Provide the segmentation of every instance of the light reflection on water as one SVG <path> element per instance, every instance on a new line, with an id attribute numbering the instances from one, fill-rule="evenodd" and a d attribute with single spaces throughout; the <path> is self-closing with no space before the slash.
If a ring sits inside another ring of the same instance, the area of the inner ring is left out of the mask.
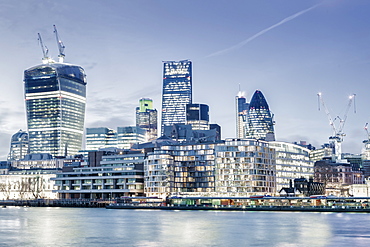
<path id="1" fill-rule="evenodd" d="M 268 212 L 236 212 L 214 211 L 172 211 L 128 210 L 111 210 L 96 208 L 30 208 L 9 207 L 0 209 L 0 246 L 101 246 L 105 245 L 114 246 L 276 246 L 280 247 L 291 246 L 367 246 L 370 241 L 370 233 L 369 228 L 370 214 L 316 213 Z"/>

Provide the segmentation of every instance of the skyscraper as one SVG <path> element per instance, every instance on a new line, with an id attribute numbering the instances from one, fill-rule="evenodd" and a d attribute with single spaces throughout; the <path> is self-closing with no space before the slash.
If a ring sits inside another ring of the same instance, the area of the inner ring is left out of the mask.
<path id="1" fill-rule="evenodd" d="M 86 78 L 85 73 L 82 67 L 76 65 L 68 64 L 63 62 L 64 55 L 62 52 L 64 48 L 59 40 L 59 62 L 56 62 L 47 57 L 47 52 L 45 52 L 40 35 L 39 39 L 42 46 L 44 55 L 43 64 L 35 66 L 25 70 L 24 75 L 25 98 L 29 139 L 29 145 L 30 153 L 49 153 L 55 156 L 61 156 L 75 154 L 82 148 L 82 139 L 84 126 L 86 95 Z"/>
<path id="2" fill-rule="evenodd" d="M 205 104 L 187 104 L 186 107 L 186 122 L 187 124 L 191 124 L 193 130 L 208 130 L 210 129 L 209 122 L 209 106 Z"/>
<path id="3" fill-rule="evenodd" d="M 248 113 L 249 104 L 246 101 L 246 99 L 241 91 L 240 90 L 237 97 L 236 95 L 236 130 L 237 138 L 245 138 L 246 136 L 247 127 Z"/>
<path id="4" fill-rule="evenodd" d="M 186 104 L 192 103 L 192 62 L 188 60 L 183 60 L 181 61 L 164 61 L 163 81 L 162 104 L 162 113 L 161 130 L 163 135 L 164 126 L 171 126 L 174 124 L 186 124 Z"/>
<path id="5" fill-rule="evenodd" d="M 153 103 L 152 99 L 146 98 L 142 98 L 139 102 L 139 107 L 136 108 L 136 126 L 141 128 L 145 130 L 146 132 L 145 137 L 145 141 L 151 141 L 157 138 L 157 110 L 153 108 Z"/>
<path id="6" fill-rule="evenodd" d="M 249 105 L 248 120 L 247 138 L 252 138 L 264 140 L 269 141 L 273 141 L 275 140 L 273 115 L 270 111 L 266 100 L 261 91 L 256 90 L 251 100 Z"/>

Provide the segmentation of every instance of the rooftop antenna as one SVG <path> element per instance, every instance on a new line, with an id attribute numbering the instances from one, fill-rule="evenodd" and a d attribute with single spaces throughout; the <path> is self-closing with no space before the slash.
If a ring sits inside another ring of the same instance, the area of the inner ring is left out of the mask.
<path id="1" fill-rule="evenodd" d="M 42 59 L 43 63 L 48 63 L 50 59 L 48 56 L 48 48 L 43 44 L 42 39 L 40 33 L 38 33 L 38 40 L 40 44 L 43 54 L 43 58 Z"/>
<path id="2" fill-rule="evenodd" d="M 59 57 L 59 62 L 62 63 L 64 62 L 64 58 L 65 56 L 64 51 L 65 47 L 58 34 L 57 30 L 56 25 L 53 25 L 54 29 L 54 31 L 56 38 L 58 46 L 59 52 L 58 59 Z"/>

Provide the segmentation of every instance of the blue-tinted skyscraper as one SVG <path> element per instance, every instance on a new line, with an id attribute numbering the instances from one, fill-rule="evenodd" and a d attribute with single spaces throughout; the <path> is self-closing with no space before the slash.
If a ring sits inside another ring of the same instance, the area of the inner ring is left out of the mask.
<path id="1" fill-rule="evenodd" d="M 30 153 L 49 153 L 55 156 L 60 156 L 76 154 L 82 147 L 82 139 L 84 126 L 86 95 L 86 77 L 83 68 L 79 66 L 65 63 L 63 61 L 64 56 L 63 52 L 64 46 L 61 45 L 61 41 L 58 41 L 60 56 L 59 54 L 60 61 L 56 62 L 47 57 L 47 52 L 43 51 L 44 55 L 43 64 L 35 66 L 25 70 L 24 75 L 25 101 L 26 105 L 29 142 L 29 149 Z M 41 37 L 39 35 L 39 39 L 42 45 Z"/>
<path id="2" fill-rule="evenodd" d="M 241 91 L 240 93 L 239 91 L 238 96 L 236 96 L 236 130 L 237 138 L 245 138 L 246 136 L 247 126 L 247 122 L 249 105 L 246 100 Z"/>
<path id="3" fill-rule="evenodd" d="M 205 104 L 187 104 L 186 107 L 186 122 L 187 124 L 191 124 L 193 130 L 208 130 L 210 129 L 209 122 L 209 106 Z"/>
<path id="4" fill-rule="evenodd" d="M 163 135 L 164 126 L 171 126 L 174 124 L 186 124 L 186 104 L 192 104 L 192 65 L 191 61 L 187 60 L 182 61 L 164 61 L 163 81 L 162 104 L 162 114 L 161 129 Z"/>
<path id="5" fill-rule="evenodd" d="M 264 140 L 269 141 L 273 141 L 275 140 L 273 115 L 270 111 L 266 100 L 261 91 L 256 90 L 251 100 L 249 105 L 248 120 L 247 138 L 252 138 Z"/>

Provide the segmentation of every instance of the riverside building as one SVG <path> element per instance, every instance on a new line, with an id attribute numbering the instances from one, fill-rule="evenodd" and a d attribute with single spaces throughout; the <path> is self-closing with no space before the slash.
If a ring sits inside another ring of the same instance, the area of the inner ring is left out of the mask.
<path id="1" fill-rule="evenodd" d="M 174 124 L 186 124 L 186 104 L 192 104 L 192 62 L 188 60 L 183 60 L 181 61 L 164 61 L 163 80 L 162 103 L 162 114 L 161 127 L 162 135 L 164 130 L 164 126 L 171 126 Z"/>
<path id="2" fill-rule="evenodd" d="M 254 139 L 226 139 L 224 144 L 217 145 L 215 149 L 216 160 L 215 175 L 215 190 L 217 195 L 226 197 L 235 196 L 242 196 L 265 195 L 265 194 L 272 195 L 276 194 L 276 175 L 275 150 L 269 146 L 268 142 Z"/>
<path id="3" fill-rule="evenodd" d="M 143 170 L 145 155 L 140 152 L 133 153 L 117 154 L 103 156 L 99 166 L 95 167 L 81 167 L 73 168 L 73 171 L 60 173 L 53 179 L 57 188 L 54 192 L 57 192 L 60 199 L 82 198 L 89 199 L 104 199 L 124 197 L 128 197 L 143 196 L 144 188 L 144 172 Z"/>
<path id="4" fill-rule="evenodd" d="M 273 141 L 269 143 L 269 147 L 274 148 L 276 156 L 276 183 L 277 191 L 279 191 L 284 187 L 290 187 L 290 182 L 296 179 L 305 178 L 307 181 L 314 176 L 314 162 L 310 160 L 310 150 L 306 148 L 296 144 L 284 142 Z"/>

